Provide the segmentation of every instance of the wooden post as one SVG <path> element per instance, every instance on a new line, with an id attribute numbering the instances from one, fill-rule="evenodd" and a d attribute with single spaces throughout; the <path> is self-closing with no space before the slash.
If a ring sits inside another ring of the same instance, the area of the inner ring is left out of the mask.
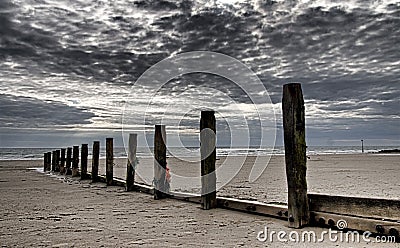
<path id="1" fill-rule="evenodd" d="M 307 159 L 306 154 L 305 127 L 305 109 L 301 86 L 300 84 L 295 83 L 284 85 L 283 90 L 282 108 L 284 133 L 284 135 L 286 171 L 288 187 L 288 215 L 289 227 L 298 228 L 308 224 L 310 218 L 307 194 L 307 187 L 306 172 L 307 168 L 306 163 Z"/>
<path id="2" fill-rule="evenodd" d="M 46 153 L 48 152 L 44 153 L 43 167 L 43 171 L 46 172 L 47 168 L 47 164 L 48 158 L 47 159 L 48 153 Z"/>
<path id="3" fill-rule="evenodd" d="M 70 147 L 67 148 L 66 166 L 66 175 L 72 175 L 72 169 L 71 171 L 72 163 L 72 148 Z"/>
<path id="4" fill-rule="evenodd" d="M 216 152 L 216 122 L 214 114 L 214 111 L 201 111 L 200 130 L 200 141 L 201 163 L 201 179 L 202 187 L 201 200 L 202 208 L 206 210 L 216 208 L 217 204 L 216 195 L 216 176 L 215 172 Z"/>
<path id="5" fill-rule="evenodd" d="M 113 185 L 113 145 L 113 138 L 106 138 L 106 180 L 107 186 L 109 186 Z"/>
<path id="6" fill-rule="evenodd" d="M 64 148 L 61 149 L 60 165 L 60 174 L 64 175 L 66 172 L 65 164 L 66 160 L 65 156 L 66 154 L 66 149 Z"/>
<path id="7" fill-rule="evenodd" d="M 98 141 L 94 141 L 93 143 L 92 160 L 92 182 L 96 182 L 97 181 L 98 173 L 99 162 L 100 146 L 100 142 Z"/>
<path id="8" fill-rule="evenodd" d="M 52 151 L 52 158 L 51 162 L 52 160 L 51 167 L 51 171 L 54 172 L 55 172 L 55 168 L 56 164 L 55 166 L 56 160 L 56 151 Z"/>
<path id="9" fill-rule="evenodd" d="M 79 175 L 79 146 L 73 146 L 73 150 L 72 167 L 72 177 L 78 177 Z"/>
<path id="10" fill-rule="evenodd" d="M 362 153 L 364 153 L 364 141 L 362 138 L 361 143 Z"/>
<path id="11" fill-rule="evenodd" d="M 154 146 L 154 177 L 153 181 L 154 185 L 154 198 L 155 200 L 166 198 L 168 190 L 167 189 L 168 185 L 166 183 L 166 132 L 165 125 L 155 125 Z"/>
<path id="12" fill-rule="evenodd" d="M 82 144 L 81 149 L 81 180 L 83 180 L 87 178 L 87 173 L 88 155 L 88 144 Z"/>
<path id="13" fill-rule="evenodd" d="M 134 182 L 136 165 L 136 161 L 137 141 L 137 134 L 129 134 L 128 149 L 128 158 L 127 165 L 126 184 L 126 191 L 132 191 L 134 188 Z"/>
<path id="14" fill-rule="evenodd" d="M 60 156 L 61 158 L 60 154 L 60 150 L 56 150 L 55 167 L 55 172 L 60 172 Z"/>
<path id="15" fill-rule="evenodd" d="M 51 169 L 51 163 L 52 159 L 51 152 L 47 152 L 47 171 L 50 171 Z"/>

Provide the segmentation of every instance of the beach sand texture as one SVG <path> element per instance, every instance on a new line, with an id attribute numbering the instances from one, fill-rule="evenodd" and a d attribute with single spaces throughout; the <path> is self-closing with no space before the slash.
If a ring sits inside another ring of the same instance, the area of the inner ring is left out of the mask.
<path id="1" fill-rule="evenodd" d="M 168 199 L 155 201 L 151 195 L 134 192 L 125 192 L 122 187 L 107 187 L 102 183 L 89 183 L 91 181 L 51 176 L 25 169 L 29 167 L 42 167 L 42 161 L 0 161 L 0 193 L 2 198 L 0 214 L 0 243 L 5 247 L 17 246 L 22 247 L 154 247 L 337 247 L 399 247 L 398 244 L 383 244 L 361 242 L 360 244 L 334 243 L 327 241 L 323 243 L 295 243 L 274 241 L 274 243 L 257 241 L 257 233 L 267 226 L 270 230 L 290 232 L 285 221 L 223 209 L 201 210 L 200 205 Z M 334 194 L 392 198 L 398 199 L 400 189 L 398 156 L 365 155 L 335 155 L 313 156 L 309 162 L 309 187 L 311 192 L 330 193 Z M 286 192 L 283 157 L 274 157 L 264 173 L 257 182 L 249 184 L 243 171 L 218 194 L 232 197 L 261 199 L 265 201 L 284 201 Z M 115 176 L 123 177 L 126 160 L 116 160 Z M 185 163 L 169 159 L 171 170 L 178 169 L 184 171 Z M 327 229 L 317 228 L 304 228 L 319 233 Z M 144 158 L 139 166 L 145 166 Z"/>
<path id="2" fill-rule="evenodd" d="M 396 155 L 366 154 L 342 154 L 338 155 L 312 155 L 307 162 L 308 170 L 307 175 L 309 192 L 325 194 L 396 199 L 400 199 L 400 156 Z M 255 182 L 250 183 L 248 179 L 255 157 L 249 156 L 235 177 L 226 185 L 219 190 L 218 195 L 235 198 L 256 200 L 268 203 L 273 202 L 287 203 L 287 187 L 284 160 L 284 156 L 272 156 L 263 174 Z M 195 193 L 200 193 L 201 184 L 200 178 L 196 178 L 200 173 L 200 162 L 186 162 L 196 160 L 196 158 L 168 158 L 168 165 L 171 169 L 172 176 L 171 181 L 171 189 L 175 191 Z M 151 183 L 153 178 L 153 158 L 139 158 L 137 181 Z M 239 168 L 244 157 L 233 157 L 217 174 L 217 186 L 221 180 L 221 174 L 231 174 L 235 171 L 227 173 L 230 167 Z M 125 180 L 127 159 L 115 159 L 114 176 Z M 105 174 L 105 163 L 102 159 L 100 166 L 100 174 Z M 182 180 L 175 175 L 186 177 L 193 177 L 193 179 Z M 224 160 L 223 156 L 217 162 L 217 169 Z M 264 161 L 269 161 L 266 156 Z"/>

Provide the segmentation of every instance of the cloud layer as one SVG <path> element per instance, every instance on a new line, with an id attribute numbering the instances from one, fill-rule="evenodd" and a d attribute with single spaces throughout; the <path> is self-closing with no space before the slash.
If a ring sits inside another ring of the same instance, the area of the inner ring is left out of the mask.
<path id="1" fill-rule="evenodd" d="M 31 126 L 43 127 L 48 126 L 57 127 L 65 125 L 88 128 L 120 128 L 124 102 L 135 100 L 135 95 L 143 92 L 130 92 L 131 86 L 146 69 L 163 59 L 178 53 L 196 50 L 206 50 L 224 53 L 238 59 L 252 69 L 261 79 L 269 93 L 275 108 L 280 126 L 280 105 L 282 84 L 290 82 L 302 82 L 307 106 L 308 135 L 320 143 L 331 142 L 335 139 L 353 139 L 366 138 L 399 140 L 400 66 L 400 18 L 400 1 L 278 1 L 268 0 L 238 1 L 233 4 L 223 4 L 219 1 L 159 1 L 145 0 L 93 1 L 35 0 L 17 1 L 5 0 L 0 2 L 0 52 L 1 128 Z M 226 94 L 240 104 L 249 104 L 248 98 L 237 86 L 225 80 L 210 76 L 187 75 L 167 84 L 161 94 L 168 100 L 185 92 L 185 98 L 189 102 L 205 92 L 200 92 L 205 85 Z M 174 112 L 186 112 L 184 106 Z M 147 107 L 138 102 L 138 108 Z M 52 117 L 54 112 L 59 113 L 56 118 Z M 245 111 L 237 115 L 249 114 Z M 187 128 L 193 124 L 189 120 Z"/>

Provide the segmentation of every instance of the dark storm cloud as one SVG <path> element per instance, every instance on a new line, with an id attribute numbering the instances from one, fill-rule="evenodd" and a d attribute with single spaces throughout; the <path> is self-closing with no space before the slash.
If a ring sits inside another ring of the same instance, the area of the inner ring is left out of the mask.
<path id="1" fill-rule="evenodd" d="M 1 66 L 2 86 L 8 88 L 7 94 L 11 94 L 14 81 L 10 81 L 10 75 L 26 78 L 22 83 L 29 85 L 32 81 L 37 89 L 44 81 L 48 86 L 55 77 L 62 76 L 66 81 L 59 90 L 61 94 L 71 93 L 74 89 L 68 89 L 68 79 L 78 81 L 84 86 L 89 82 L 93 84 L 105 84 L 104 90 L 117 86 L 125 87 L 133 83 L 146 69 L 170 55 L 193 50 L 209 50 L 233 56 L 247 65 L 259 76 L 269 93 L 273 103 L 281 103 L 282 85 L 289 82 L 302 82 L 305 99 L 312 106 L 308 110 L 310 129 L 325 132 L 331 127 L 339 128 L 344 127 L 356 129 L 357 125 L 363 125 L 365 131 L 388 135 L 384 130 L 378 131 L 382 121 L 386 129 L 396 134 L 400 133 L 396 121 L 399 115 L 400 85 L 398 78 L 400 74 L 400 18 L 400 1 L 380 2 L 376 1 L 350 2 L 355 6 L 349 7 L 347 1 L 258 1 L 240 1 L 235 5 L 212 4 L 212 1 L 164 1 L 148 0 L 126 1 L 63 1 L 51 2 L 30 0 L 15 2 L 4 0 L 0 2 L 0 58 L 10 64 Z M 234 84 L 217 76 L 193 74 L 172 80 L 161 89 L 160 94 L 173 95 L 204 86 L 216 89 L 228 95 L 238 102 L 250 103 L 246 93 Z M 25 108 L 33 110 L 27 105 L 31 102 L 44 109 L 54 104 L 54 110 L 64 108 L 77 114 L 85 124 L 90 117 L 88 113 L 52 102 L 22 98 L 20 111 Z M 19 111 L 8 111 L 7 121 L 0 123 L 27 123 L 31 116 L 22 118 Z M 74 124 L 69 115 L 64 115 L 61 122 Z M 103 106 L 104 117 L 114 111 Z M 1 100 L 9 104 L 11 95 Z M 330 123 L 320 123 L 323 116 Z M 96 112 L 98 106 L 87 106 Z M 49 117 L 49 123 L 59 123 Z M 98 89 L 87 93 L 100 93 Z M 39 79 L 31 80 L 32 76 Z"/>
<path id="2" fill-rule="evenodd" d="M 94 114 L 79 108 L 72 107 L 56 102 L 43 102 L 35 99 L 24 97 L 17 97 L 8 95 L 0 94 L 0 126 L 5 127 L 36 128 L 41 128 L 61 126 L 65 126 L 90 123 L 89 119 L 95 116 Z"/>

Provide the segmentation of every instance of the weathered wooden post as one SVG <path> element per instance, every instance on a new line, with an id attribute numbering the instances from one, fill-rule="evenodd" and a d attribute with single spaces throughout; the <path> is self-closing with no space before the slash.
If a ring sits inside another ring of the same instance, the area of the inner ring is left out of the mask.
<path id="1" fill-rule="evenodd" d="M 126 191 L 132 191 L 134 188 L 134 182 L 136 165 L 136 161 L 137 141 L 137 134 L 129 134 L 128 149 L 128 158 L 127 165 L 126 184 Z"/>
<path id="2" fill-rule="evenodd" d="M 107 186 L 109 186 L 113 185 L 113 162 L 114 164 L 113 157 L 113 138 L 106 138 L 106 182 Z"/>
<path id="3" fill-rule="evenodd" d="M 168 187 L 166 180 L 166 132 L 165 125 L 155 125 L 154 146 L 154 177 L 153 181 L 154 185 L 154 199 L 159 200 L 157 199 L 162 199 L 167 197 Z"/>
<path id="4" fill-rule="evenodd" d="M 56 150 L 52 151 L 52 160 L 51 160 L 52 162 L 51 167 L 51 171 L 54 172 L 55 172 L 56 160 L 56 151 L 54 151 Z"/>
<path id="5" fill-rule="evenodd" d="M 87 178 L 87 173 L 88 155 L 88 144 L 82 144 L 81 149 L 81 179 L 83 180 Z"/>
<path id="6" fill-rule="evenodd" d="M 72 163 L 72 147 L 68 147 L 67 149 L 66 166 L 66 175 L 72 175 L 72 169 L 71 171 Z"/>
<path id="7" fill-rule="evenodd" d="M 56 150 L 55 166 L 55 172 L 60 172 L 60 156 L 61 158 L 60 154 L 60 150 Z"/>
<path id="8" fill-rule="evenodd" d="M 43 167 L 43 171 L 46 172 L 47 168 L 47 164 L 48 158 L 47 159 L 48 153 L 46 153 L 48 152 L 44 153 Z"/>
<path id="9" fill-rule="evenodd" d="M 362 138 L 361 143 L 361 148 L 363 154 L 364 152 L 364 141 Z"/>
<path id="10" fill-rule="evenodd" d="M 51 169 L 51 163 L 52 159 L 51 152 L 47 152 L 47 171 L 50 171 Z"/>
<path id="11" fill-rule="evenodd" d="M 72 177 L 78 177 L 79 175 L 79 146 L 73 146 L 73 150 L 72 167 Z"/>
<path id="12" fill-rule="evenodd" d="M 66 172 L 65 164 L 66 160 L 65 156 L 66 154 L 66 149 L 64 148 L 61 149 L 60 165 L 60 174 L 64 175 Z"/>
<path id="13" fill-rule="evenodd" d="M 96 182 L 98 178 L 98 172 L 99 162 L 100 146 L 100 142 L 98 141 L 94 141 L 93 143 L 92 160 L 92 182 Z"/>
<path id="14" fill-rule="evenodd" d="M 289 227 L 298 228 L 308 224 L 310 218 L 307 191 L 306 169 L 307 171 L 306 160 L 305 121 L 305 110 L 302 92 L 301 85 L 297 83 L 283 85 L 283 92 L 282 107 L 284 135 L 286 171 L 288 187 L 288 214 Z"/>
<path id="15" fill-rule="evenodd" d="M 214 114 L 214 111 L 201 111 L 200 130 L 200 141 L 201 163 L 201 181 L 202 187 L 201 200 L 202 208 L 206 210 L 213 208 L 216 208 L 217 204 L 216 195 L 216 176 L 215 172 L 216 152 L 216 122 Z"/>

